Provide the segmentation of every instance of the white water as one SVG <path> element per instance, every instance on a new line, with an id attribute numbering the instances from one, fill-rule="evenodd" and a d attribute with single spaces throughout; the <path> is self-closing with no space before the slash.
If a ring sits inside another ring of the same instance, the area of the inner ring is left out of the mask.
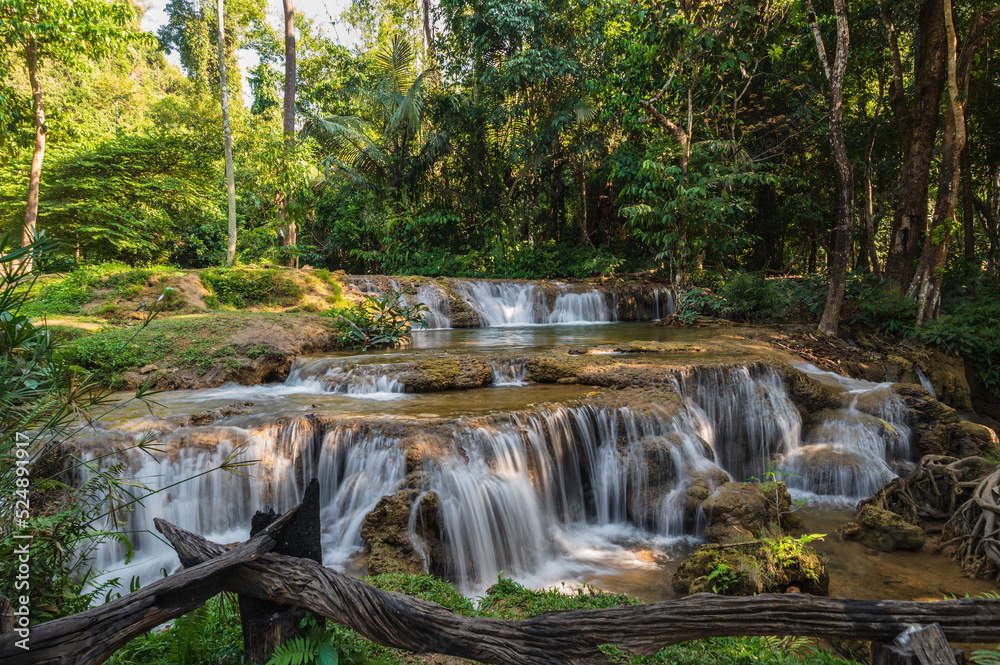
<path id="1" fill-rule="evenodd" d="M 933 384 L 920 367 L 916 367 L 916 373 L 923 388 L 927 390 L 930 395 L 935 399 L 938 399 Z"/>
<path id="2" fill-rule="evenodd" d="M 492 363 L 492 369 L 493 377 L 492 386 L 497 387 L 524 386 L 529 384 L 526 379 L 527 373 L 527 365 L 523 362 L 512 362 L 508 363 Z"/>
<path id="3" fill-rule="evenodd" d="M 283 386 L 293 389 L 300 387 L 319 388 L 318 392 L 339 394 L 351 397 L 383 401 L 405 397 L 405 386 L 395 377 L 381 371 L 378 365 L 356 366 L 346 370 L 342 365 L 320 359 L 294 363 Z"/>
<path id="4" fill-rule="evenodd" d="M 796 368 L 811 377 L 842 389 L 848 402 L 845 408 L 832 412 L 813 430 L 808 438 L 787 450 L 785 468 L 795 475 L 787 479 L 788 486 L 818 494 L 860 499 L 871 495 L 896 475 L 891 466 L 892 462 L 912 459 L 910 432 L 905 420 L 904 403 L 892 392 L 890 383 L 879 384 L 841 376 L 806 363 L 796 363 Z"/>
<path id="5" fill-rule="evenodd" d="M 420 486 L 408 488 L 414 497 L 436 492 L 446 560 L 439 563 L 466 593 L 481 593 L 502 572 L 534 586 L 569 578 L 593 578 L 609 571 L 656 567 L 641 551 L 669 552 L 671 544 L 700 534 L 699 515 L 685 514 L 687 485 L 697 476 L 765 479 L 769 470 L 781 469 L 797 475 L 783 478 L 795 490 L 827 496 L 860 497 L 893 475 L 888 462 L 909 456 L 909 434 L 903 423 L 902 403 L 880 385 L 821 377 L 844 388 L 845 407 L 831 411 L 803 440 L 801 419 L 779 375 L 768 369 L 693 370 L 676 376 L 675 386 L 686 408 L 543 407 L 531 411 L 462 421 L 434 421 L 431 427 L 448 442 L 441 453 L 424 457 Z M 156 489 L 186 478 L 194 479 L 148 498 L 128 526 L 135 535 L 139 561 L 120 574 L 122 551 L 107 544 L 98 553 L 97 566 L 126 579 L 136 574 L 146 582 L 177 566 L 173 550 L 150 534 L 153 515 L 222 543 L 245 539 L 252 513 L 267 504 L 279 512 L 296 503 L 310 478 L 320 478 L 324 564 L 343 569 L 362 548 L 360 525 L 382 496 L 397 493 L 406 479 L 405 445 L 371 424 L 339 424 L 308 417 L 291 419 L 260 417 L 229 420 L 242 426 L 179 427 L 162 438 L 165 454 L 159 463 L 137 455 L 130 460 L 135 474 Z M 313 360 L 296 365 L 288 381 L 291 386 L 380 391 L 392 384 L 376 365 L 350 369 Z M 218 465 L 239 446 L 246 447 L 238 459 L 257 461 L 247 478 L 220 471 L 197 475 Z M 524 366 L 495 367 L 495 385 L 514 384 Z M 430 569 L 430 555 L 419 535 L 411 539 Z M 128 424 L 113 436 L 139 436 Z M 417 507 L 411 511 L 411 532 L 416 525 Z"/>

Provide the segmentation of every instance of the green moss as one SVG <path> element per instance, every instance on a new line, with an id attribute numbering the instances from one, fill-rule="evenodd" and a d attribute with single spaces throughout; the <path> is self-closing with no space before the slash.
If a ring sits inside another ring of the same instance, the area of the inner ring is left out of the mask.
<path id="1" fill-rule="evenodd" d="M 461 371 L 460 363 L 457 360 L 449 358 L 430 358 L 419 361 L 419 369 L 425 374 L 433 387 L 437 390 L 443 390 L 453 386 Z"/>

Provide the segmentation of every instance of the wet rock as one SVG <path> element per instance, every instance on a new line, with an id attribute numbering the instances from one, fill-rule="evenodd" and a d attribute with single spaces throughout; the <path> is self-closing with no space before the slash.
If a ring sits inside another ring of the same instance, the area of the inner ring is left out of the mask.
<path id="1" fill-rule="evenodd" d="M 801 527 L 801 519 L 791 511 L 791 499 L 783 482 L 757 483 L 745 483 L 727 482 L 714 491 L 701 506 L 708 524 L 704 531 L 705 538 L 711 542 L 727 543 L 754 538 L 761 534 L 771 525 L 781 524 L 785 529 Z"/>
<path id="2" fill-rule="evenodd" d="M 908 420 L 921 454 L 945 455 L 960 458 L 971 456 L 994 455 L 1000 452 L 1000 447 L 995 432 L 987 427 L 962 420 L 955 409 L 935 399 L 922 387 L 912 384 L 895 384 L 892 389 L 904 401 Z"/>
<path id="3" fill-rule="evenodd" d="M 917 550 L 923 547 L 925 536 L 924 532 L 920 527 L 906 523 L 899 515 L 870 505 L 863 508 L 858 515 L 857 520 L 860 526 L 859 539 L 865 546 L 884 552 L 889 552 L 901 549 L 906 550 Z"/>
<path id="4" fill-rule="evenodd" d="M 485 360 L 477 356 L 464 356 L 460 357 L 435 357 L 425 358 L 416 363 L 408 365 L 398 376 L 399 381 L 405 385 L 407 392 L 421 393 L 455 389 L 468 389 L 482 387 L 492 382 L 493 374 L 491 368 Z"/>
<path id="5" fill-rule="evenodd" d="M 836 409 L 842 406 L 840 398 L 835 391 L 799 371 L 786 363 L 775 362 L 770 366 L 783 377 L 789 397 L 804 417 L 826 409 Z"/>
<path id="6" fill-rule="evenodd" d="M 423 563 L 415 551 L 407 530 L 410 511 L 410 507 L 402 493 L 383 497 L 372 511 L 365 516 L 361 529 L 361 536 L 366 544 L 365 552 L 368 559 L 368 574 L 375 575 L 386 573 L 423 573 Z"/>
<path id="7" fill-rule="evenodd" d="M 857 522 L 847 522 L 838 527 L 836 533 L 841 540 L 857 540 L 860 535 L 861 527 Z"/>
<path id="8" fill-rule="evenodd" d="M 972 411 L 972 392 L 966 374 L 964 360 L 960 357 L 950 356 L 936 349 L 927 354 L 926 359 L 922 359 L 918 362 L 935 389 L 938 400 L 955 408 L 968 411 Z"/>
<path id="9" fill-rule="evenodd" d="M 713 469 L 703 472 L 696 472 L 690 475 L 689 483 L 685 491 L 684 504 L 684 521 L 686 530 L 693 529 L 697 520 L 697 515 L 704 502 L 716 488 L 730 481 L 728 474 L 720 469 Z"/>
<path id="10" fill-rule="evenodd" d="M 852 480 L 862 477 L 865 472 L 864 466 L 871 463 L 871 459 L 854 450 L 836 445 L 810 445 L 800 449 L 790 461 L 788 468 L 803 479 L 809 489 L 819 494 L 837 495 L 849 491 Z"/>

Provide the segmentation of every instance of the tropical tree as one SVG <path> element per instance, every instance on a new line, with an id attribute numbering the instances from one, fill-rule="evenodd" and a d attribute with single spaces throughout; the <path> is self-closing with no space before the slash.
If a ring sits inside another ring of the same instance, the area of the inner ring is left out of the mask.
<path id="1" fill-rule="evenodd" d="M 373 74 L 356 96 L 356 103 L 361 115 L 314 117 L 307 122 L 306 132 L 317 139 L 327 151 L 322 163 L 325 173 L 334 168 L 362 186 L 371 187 L 386 194 L 398 203 L 405 197 L 415 193 L 418 182 L 445 150 L 447 139 L 445 135 L 431 130 L 425 123 L 424 104 L 428 92 L 425 83 L 432 70 L 416 74 L 414 52 L 408 41 L 395 36 L 390 47 L 376 54 Z"/>
<path id="2" fill-rule="evenodd" d="M 34 149 L 30 167 L 22 243 L 27 246 L 36 235 L 41 175 L 45 151 L 46 123 L 40 72 L 46 62 L 61 62 L 71 66 L 86 67 L 86 59 L 102 57 L 129 43 L 147 39 L 149 35 L 135 31 L 135 16 L 130 5 L 102 0 L 53 0 L 43 3 L 20 0 L 0 0 L 0 70 L 7 71 L 12 56 L 21 61 L 27 69 L 31 91 L 35 132 Z M 29 254 L 24 260 L 32 260 Z"/>

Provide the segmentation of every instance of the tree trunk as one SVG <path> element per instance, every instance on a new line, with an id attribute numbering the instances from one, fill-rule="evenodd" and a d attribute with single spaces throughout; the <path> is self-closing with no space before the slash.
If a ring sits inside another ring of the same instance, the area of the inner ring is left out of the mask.
<path id="1" fill-rule="evenodd" d="M 220 78 L 221 106 L 224 130 L 225 170 L 228 207 L 228 238 L 226 258 L 226 266 L 230 267 L 234 264 L 235 258 L 237 234 L 234 171 L 232 152 L 232 138 L 228 104 L 227 78 L 225 61 L 224 28 L 224 5 L 223 0 L 217 0 L 218 24 L 218 50 Z"/>
<path id="2" fill-rule="evenodd" d="M 965 108 L 974 55 L 990 25 L 1000 17 L 1000 6 L 987 14 L 974 11 L 972 22 L 960 52 L 955 31 L 951 0 L 941 0 L 946 34 L 947 101 L 945 133 L 942 146 L 938 192 L 930 231 L 925 240 L 920 262 L 908 292 L 909 296 L 917 300 L 916 324 L 920 325 L 926 318 L 936 316 L 940 301 L 940 291 L 957 198 L 961 171 L 959 159 L 966 144 Z"/>
<path id="3" fill-rule="evenodd" d="M 876 247 L 876 235 L 877 231 L 874 212 L 872 153 L 876 137 L 876 132 L 882 108 L 884 88 L 883 82 L 880 76 L 879 87 L 879 96 L 875 112 L 872 121 L 872 127 L 865 147 L 863 174 L 864 210 L 864 223 L 863 232 L 858 253 L 858 267 L 862 269 L 870 269 L 877 277 L 882 278 L 882 273 Z"/>
<path id="4" fill-rule="evenodd" d="M 935 0 L 924 2 L 918 25 L 920 41 L 914 75 L 915 84 L 912 107 L 907 103 L 895 35 L 889 25 L 890 45 L 893 55 L 893 80 L 889 88 L 891 105 L 902 137 L 904 158 L 900 174 L 897 203 L 890 233 L 889 247 L 885 265 L 885 276 L 894 281 L 902 293 L 908 289 L 913 273 L 914 263 L 920 251 L 927 225 L 927 208 L 929 177 L 939 119 L 939 104 L 945 81 L 945 32 L 941 3 Z"/>
<path id="5" fill-rule="evenodd" d="M 275 649 L 301 633 L 300 622 L 307 612 L 299 607 L 280 604 L 248 596 L 239 596 L 239 604 L 246 662 L 257 665 L 264 665 L 271 657 Z M 307 559 L 322 563 L 319 493 L 319 482 L 314 478 L 306 488 L 303 498 L 294 518 L 271 534 L 276 543 L 272 552 Z M 254 515 L 250 532 L 250 540 L 273 524 L 279 517 L 270 509 L 267 513 L 259 511 Z"/>
<path id="6" fill-rule="evenodd" d="M 963 204 L 963 219 L 965 260 L 970 270 L 974 269 L 975 273 L 980 272 L 980 266 L 976 267 L 974 217 L 973 188 L 970 151 L 967 143 L 961 154 L 961 164 L 963 188 L 962 198 Z"/>
<path id="7" fill-rule="evenodd" d="M 977 197 L 973 197 L 974 204 L 980 215 L 986 228 L 989 241 L 989 251 L 987 261 L 987 265 L 988 269 L 991 273 L 995 273 L 997 269 L 997 261 L 998 247 L 1000 243 L 996 219 L 989 204 L 983 201 Z"/>
<path id="8" fill-rule="evenodd" d="M 283 130 L 286 153 L 290 153 L 294 141 L 295 125 L 296 65 L 296 50 L 294 28 L 294 8 L 290 0 L 283 0 L 285 39 L 285 62 L 283 112 Z M 285 243 L 295 250 L 297 242 L 296 233 L 296 225 L 294 217 L 287 215 L 287 203 L 294 194 L 290 192 L 285 192 L 280 205 L 282 217 L 287 220 Z M 290 261 L 291 267 L 298 268 L 298 255 L 293 255 Z"/>
<path id="9" fill-rule="evenodd" d="M 41 170 L 44 158 L 46 135 L 44 109 L 39 76 L 37 44 L 32 36 L 26 38 L 25 52 L 33 101 L 35 136 L 34 150 L 30 167 L 29 182 L 23 232 L 22 246 L 26 246 L 35 240 L 37 233 L 37 220 L 39 201 Z M 26 270 L 32 269 L 32 260 L 30 254 L 23 260 Z"/>
<path id="10" fill-rule="evenodd" d="M 835 59 L 832 69 L 829 64 L 812 1 L 806 1 L 819 56 L 830 85 L 829 120 L 832 152 L 837 181 L 838 203 L 838 214 L 829 266 L 830 281 L 828 294 L 817 332 L 829 336 L 835 336 L 838 328 L 847 275 L 853 223 L 853 175 L 843 135 L 843 86 L 849 50 L 849 26 L 845 0 L 833 0 L 837 23 L 837 35 Z"/>

